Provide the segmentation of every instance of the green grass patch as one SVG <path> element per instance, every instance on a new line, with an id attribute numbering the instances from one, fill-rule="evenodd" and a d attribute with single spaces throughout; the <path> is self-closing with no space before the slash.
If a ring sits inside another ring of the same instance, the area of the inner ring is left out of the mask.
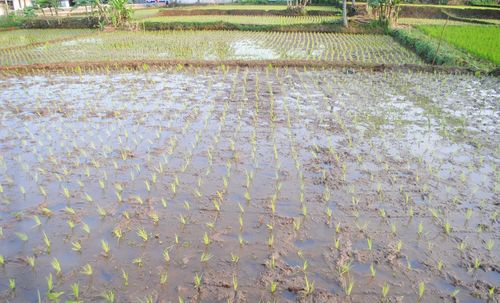
<path id="1" fill-rule="evenodd" d="M 495 69 L 495 64 L 489 61 L 479 58 L 444 41 L 440 43 L 439 40 L 428 35 L 416 28 L 409 28 L 407 29 L 393 29 L 389 31 L 390 35 L 400 43 L 413 50 L 426 62 L 430 64 L 432 63 L 452 67 L 463 67 L 475 70 L 485 71 L 486 72 Z"/>
<path id="2" fill-rule="evenodd" d="M 457 47 L 473 54 L 478 57 L 488 60 L 500 66 L 500 54 L 499 50 L 500 42 L 500 27 L 494 26 L 458 26 L 456 25 L 448 26 L 443 30 L 443 26 L 427 25 L 420 25 L 417 27 L 431 37 L 439 38 L 443 32 L 443 40 Z"/>
<path id="3" fill-rule="evenodd" d="M 11 15 L 9 16 L 0 16 L 0 28 L 18 27 L 22 26 L 25 19 L 24 17 Z"/>
<path id="4" fill-rule="evenodd" d="M 418 18 L 399 18 L 398 20 L 398 24 L 413 25 L 442 25 L 446 23 L 447 21 L 446 19 L 440 19 Z M 469 25 L 469 23 L 467 22 L 462 21 L 448 20 L 448 26 L 449 25 Z"/>
<path id="5" fill-rule="evenodd" d="M 493 25 L 500 25 L 500 20 L 488 19 L 465 19 L 456 18 L 455 20 L 451 19 L 443 19 L 421 18 L 398 18 L 398 24 L 411 25 L 443 25 L 446 23 L 449 25 L 465 25 L 469 26 L 490 24 Z"/>

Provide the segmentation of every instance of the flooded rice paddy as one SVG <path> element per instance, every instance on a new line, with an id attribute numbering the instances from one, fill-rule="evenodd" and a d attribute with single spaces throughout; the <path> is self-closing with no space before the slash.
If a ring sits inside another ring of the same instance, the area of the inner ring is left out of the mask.
<path id="1" fill-rule="evenodd" d="M 389 36 L 364 34 L 356 35 L 328 33 L 276 32 L 212 31 L 180 31 L 134 32 L 119 31 L 107 33 L 97 32 L 87 34 L 83 37 L 75 35 L 73 39 L 67 37 L 62 41 L 53 41 L 44 44 L 26 45 L 21 49 L 0 49 L 0 65 L 19 65 L 65 63 L 74 65 L 78 62 L 144 60 L 240 60 L 322 60 L 332 62 L 370 64 L 425 64 L 417 55 L 401 46 Z M 41 37 L 48 36 L 51 30 L 37 30 Z M 23 42 L 14 40 L 13 46 Z M 0 33 L 0 39 L 7 34 Z"/>
<path id="2" fill-rule="evenodd" d="M 93 302 L 355 302 L 379 301 L 402 302 L 481 302 L 497 300 L 500 282 L 499 251 L 499 187 L 498 164 L 500 80 L 463 75 L 404 72 L 367 72 L 333 69 L 219 67 L 221 68 L 176 68 L 80 74 L 53 73 L 0 77 L 0 302 L 76 301 Z"/>

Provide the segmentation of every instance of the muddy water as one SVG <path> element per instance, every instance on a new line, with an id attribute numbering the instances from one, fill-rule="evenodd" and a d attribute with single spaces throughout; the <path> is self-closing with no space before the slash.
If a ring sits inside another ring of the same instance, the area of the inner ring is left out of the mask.
<path id="1" fill-rule="evenodd" d="M 500 286 L 498 201 L 499 79 L 457 75 L 404 73 L 376 73 L 339 70 L 271 69 L 193 69 L 186 70 L 166 69 L 144 72 L 98 73 L 81 75 L 45 74 L 0 78 L 0 254 L 5 260 L 0 269 L 0 301 L 35 302 L 59 295 L 61 300 L 75 300 L 71 285 L 79 284 L 79 301 L 104 303 L 114 295 L 115 302 L 179 302 L 249 302 L 266 301 L 289 302 L 364 302 L 382 299 L 382 286 L 388 285 L 387 301 L 416 302 L 419 298 L 419 285 L 426 285 L 420 302 L 452 301 L 477 302 L 499 299 L 494 288 Z M 92 276 L 82 273 L 85 264 L 92 265 Z M 55 283 L 50 291 L 46 280 L 51 275 Z M 109 244 L 109 252 L 103 251 L 102 240 Z M 15 289 L 9 289 L 9 278 L 15 281 Z M 196 274 L 202 278 L 198 287 L 194 282 Z M 33 268 L 29 263 L 28 256 L 36 260 Z"/>

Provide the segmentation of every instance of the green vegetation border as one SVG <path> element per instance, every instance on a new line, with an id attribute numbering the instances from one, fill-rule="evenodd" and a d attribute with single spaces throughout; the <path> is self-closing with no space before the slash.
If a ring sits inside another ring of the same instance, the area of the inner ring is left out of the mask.
<path id="1" fill-rule="evenodd" d="M 456 48 L 443 41 L 440 42 L 436 39 L 428 36 L 420 30 L 413 28 L 408 29 L 388 29 L 388 33 L 398 42 L 412 50 L 423 59 L 426 63 L 438 65 L 463 67 L 472 70 L 489 73 L 498 73 L 498 68 L 493 63 L 483 60 Z"/>
<path id="2" fill-rule="evenodd" d="M 342 25 L 341 20 L 334 22 L 326 22 L 318 24 L 304 24 L 282 25 L 266 25 L 244 24 L 239 24 L 224 22 L 155 22 L 149 21 L 139 22 L 139 27 L 143 30 L 149 30 L 153 31 L 158 30 L 227 30 L 250 31 L 264 31 L 287 32 L 314 32 L 337 33 L 344 33 L 359 34 L 363 33 L 380 34 L 384 34 L 383 29 L 373 26 L 369 24 L 365 25 L 359 25 L 353 24 L 348 28 L 344 28 Z"/>
<path id="3" fill-rule="evenodd" d="M 85 16 L 87 17 L 41 17 L 26 19 L 22 26 L 22 27 L 30 29 L 31 28 L 47 29 L 52 28 L 65 28 L 67 29 L 72 28 L 76 29 L 83 28 L 99 28 L 99 17 Z"/>

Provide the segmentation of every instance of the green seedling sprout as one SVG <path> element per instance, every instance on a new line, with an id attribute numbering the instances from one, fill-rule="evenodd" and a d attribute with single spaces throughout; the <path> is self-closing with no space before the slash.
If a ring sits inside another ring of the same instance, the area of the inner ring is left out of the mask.
<path id="1" fill-rule="evenodd" d="M 160 273 L 160 284 L 163 285 L 167 284 L 168 280 L 168 273 L 166 272 L 162 272 L 164 273 Z"/>
<path id="2" fill-rule="evenodd" d="M 463 241 L 459 243 L 457 247 L 458 250 L 463 253 L 465 250 L 467 246 L 468 245 L 464 242 L 466 241 Z"/>
<path id="3" fill-rule="evenodd" d="M 213 256 L 212 254 L 205 252 L 203 252 L 200 258 L 200 261 L 203 263 L 207 263 Z"/>
<path id="4" fill-rule="evenodd" d="M 233 286 L 233 290 L 236 291 L 237 291 L 238 287 L 238 280 L 236 276 L 236 275 L 233 274 L 232 280 Z"/>
<path id="5" fill-rule="evenodd" d="M 276 265 L 276 259 L 274 255 L 272 255 L 268 263 L 269 267 L 272 269 L 274 269 Z"/>
<path id="6" fill-rule="evenodd" d="M 390 287 L 388 283 L 386 282 L 384 282 L 384 284 L 382 288 L 382 297 L 384 300 L 387 296 L 389 292 Z"/>
<path id="7" fill-rule="evenodd" d="M 219 212 L 220 212 L 220 205 L 218 201 L 216 200 L 218 199 L 212 199 L 212 201 L 216 211 Z"/>
<path id="8" fill-rule="evenodd" d="M 401 251 L 403 244 L 403 243 L 400 239 L 396 244 L 396 252 L 400 253 L 399 252 Z"/>
<path id="9" fill-rule="evenodd" d="M 17 232 L 15 233 L 18 238 L 22 241 L 25 242 L 29 240 L 27 239 L 29 239 L 27 234 L 22 232 Z"/>
<path id="10" fill-rule="evenodd" d="M 128 284 L 129 276 L 127 272 L 122 268 L 122 277 L 124 286 L 128 286 Z"/>
<path id="11" fill-rule="evenodd" d="M 305 283 L 304 287 L 304 291 L 306 295 L 309 295 L 314 292 L 315 287 L 314 286 L 315 283 L 314 282 L 310 282 L 306 274 L 304 277 L 304 283 Z"/>
<path id="12" fill-rule="evenodd" d="M 420 222 L 417 228 L 417 234 L 419 238 L 422 236 L 423 232 L 423 224 L 424 223 Z"/>
<path id="13" fill-rule="evenodd" d="M 207 233 L 205 231 L 203 238 L 203 243 L 206 245 L 204 246 L 208 246 L 211 242 L 211 241 Z"/>
<path id="14" fill-rule="evenodd" d="M 202 280 L 202 276 L 197 273 L 195 273 L 194 282 L 194 284 L 195 288 L 199 289 L 201 285 Z"/>
<path id="15" fill-rule="evenodd" d="M 45 244 L 47 252 L 50 254 L 51 248 L 51 242 L 45 232 L 43 232 L 43 240 Z"/>
<path id="16" fill-rule="evenodd" d="M 81 247 L 81 242 L 77 241 L 73 241 L 72 243 L 71 241 L 72 246 L 72 250 L 77 252 L 81 252 L 82 246 Z"/>
<path id="17" fill-rule="evenodd" d="M 122 231 L 120 227 L 116 227 L 113 231 L 113 235 L 118 239 L 119 242 L 123 236 L 123 235 Z"/>
<path id="18" fill-rule="evenodd" d="M 40 218 L 36 215 L 33 216 L 33 220 L 35 223 L 36 224 L 32 227 L 34 228 L 40 226 L 42 224 Z"/>
<path id="19" fill-rule="evenodd" d="M 452 229 L 451 226 L 448 221 L 446 221 L 443 226 L 443 228 L 446 234 L 448 235 L 450 234 Z"/>
<path id="20" fill-rule="evenodd" d="M 486 249 L 489 250 L 487 251 L 491 253 L 495 244 L 494 240 L 492 239 L 488 239 L 486 242 Z"/>
<path id="21" fill-rule="evenodd" d="M 373 263 L 371 263 L 370 266 L 370 274 L 372 278 L 375 278 L 376 274 L 376 271 Z"/>
<path id="22" fill-rule="evenodd" d="M 277 290 L 277 286 L 278 286 L 277 282 L 273 281 L 272 280 L 270 287 L 271 294 L 275 294 L 275 293 Z"/>
<path id="23" fill-rule="evenodd" d="M 179 214 L 179 220 L 180 222 L 183 226 L 187 224 L 187 218 L 181 214 L 180 216 Z"/>
<path id="24" fill-rule="evenodd" d="M 107 214 L 106 210 L 99 205 L 95 206 L 97 207 L 98 214 L 102 217 L 100 218 L 104 218 L 108 215 Z"/>
<path id="25" fill-rule="evenodd" d="M 307 217 L 308 213 L 308 210 L 305 204 L 302 204 L 302 215 L 305 217 Z"/>
<path id="26" fill-rule="evenodd" d="M 27 258 L 26 256 L 26 261 L 31 268 L 34 269 L 35 269 L 36 263 L 36 258 L 33 256 L 28 256 Z"/>
<path id="27" fill-rule="evenodd" d="M 79 301 L 80 293 L 79 288 L 79 284 L 80 283 L 76 282 L 72 284 L 71 283 L 72 293 L 73 291 L 73 296 L 77 303 Z"/>
<path id="28" fill-rule="evenodd" d="M 56 275 L 59 276 L 61 276 L 61 272 L 62 272 L 61 266 L 58 260 L 56 259 L 58 258 L 53 258 L 52 263 L 51 261 L 52 268 L 56 271 Z"/>
<path id="29" fill-rule="evenodd" d="M 88 234 L 90 234 L 90 229 L 89 225 L 83 222 L 82 223 L 82 230 Z"/>
<path id="30" fill-rule="evenodd" d="M 338 250 L 340 246 L 340 238 L 336 238 L 334 241 L 334 243 L 335 249 L 336 249 Z"/>
<path id="31" fill-rule="evenodd" d="M 474 269 L 476 269 L 476 270 L 481 266 L 481 262 L 480 262 L 479 258 L 476 257 L 474 261 Z"/>
<path id="32" fill-rule="evenodd" d="M 115 301 L 115 295 L 113 291 L 112 290 L 108 290 L 104 292 L 102 296 L 103 296 L 103 297 L 106 301 L 106 302 L 110 303 L 114 303 Z"/>
<path id="33" fill-rule="evenodd" d="M 440 272 L 443 268 L 444 266 L 444 265 L 442 261 L 440 259 L 438 262 L 438 266 L 437 267 Z"/>
<path id="34" fill-rule="evenodd" d="M 268 245 L 269 247 L 273 247 L 274 241 L 274 235 L 271 233 L 268 238 Z"/>
<path id="35" fill-rule="evenodd" d="M 101 240 L 101 246 L 103 251 L 103 255 L 106 257 L 109 257 L 110 251 L 110 247 L 107 241 L 103 240 Z"/>
<path id="36" fill-rule="evenodd" d="M 397 233 L 397 227 L 395 223 L 391 223 L 391 233 L 394 237 Z"/>
<path id="37" fill-rule="evenodd" d="M 54 288 L 53 279 L 52 273 L 49 273 L 49 276 L 46 277 L 47 283 L 48 292 L 51 292 L 53 289 Z"/>
<path id="38" fill-rule="evenodd" d="M 422 299 L 424 295 L 426 286 L 424 282 L 420 282 L 418 288 L 418 301 L 420 302 Z"/>
<path id="39" fill-rule="evenodd" d="M 166 248 L 163 252 L 163 259 L 164 259 L 166 263 L 169 263 L 170 261 L 170 257 L 169 252 Z"/>
<path id="40" fill-rule="evenodd" d="M 472 208 L 468 208 L 466 211 L 465 217 L 467 221 L 471 219 L 470 218 L 472 217 L 473 212 Z"/>
<path id="41" fill-rule="evenodd" d="M 143 261 L 141 257 L 136 257 L 138 258 L 134 258 L 132 261 L 132 263 L 138 266 L 138 267 L 142 267 L 143 265 Z"/>
<path id="42" fill-rule="evenodd" d="M 231 251 L 230 255 L 231 253 L 231 262 L 234 264 L 238 263 L 240 258 L 238 255 L 234 254 Z"/>
<path id="43" fill-rule="evenodd" d="M 137 231 L 137 235 L 144 241 L 142 242 L 147 242 L 148 240 L 148 233 L 143 229 L 145 228 L 139 227 Z"/>
<path id="44" fill-rule="evenodd" d="M 84 275 L 91 276 L 93 274 L 93 270 L 91 265 L 89 264 L 87 264 L 83 266 L 82 269 L 80 273 Z"/>

